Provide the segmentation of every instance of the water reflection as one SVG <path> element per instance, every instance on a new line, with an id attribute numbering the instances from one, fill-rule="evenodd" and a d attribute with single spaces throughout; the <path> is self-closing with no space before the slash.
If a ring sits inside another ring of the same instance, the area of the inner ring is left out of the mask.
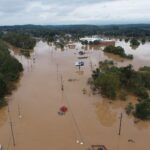
<path id="1" fill-rule="evenodd" d="M 131 50 L 135 50 L 140 46 L 134 46 L 136 45 L 132 46 L 129 46 L 133 49 Z"/>
<path id="2" fill-rule="evenodd" d="M 80 71 L 80 70 L 75 72 L 79 75 L 83 75 L 84 73 L 84 71 Z"/>
<path id="3" fill-rule="evenodd" d="M 103 101 L 102 103 L 97 103 L 96 106 L 96 112 L 98 116 L 98 118 L 103 126 L 108 127 L 112 127 L 115 122 L 116 122 L 117 118 L 117 113 L 112 111 L 110 105 L 107 101 Z"/>
<path id="4" fill-rule="evenodd" d="M 107 56 L 109 59 L 114 60 L 118 62 L 124 62 L 126 59 L 128 62 L 128 59 L 123 58 L 117 55 L 116 55 L 109 53 L 104 52 L 104 56 Z"/>
<path id="5" fill-rule="evenodd" d="M 136 121 L 136 120 L 133 121 L 136 122 L 135 125 L 135 127 L 139 130 L 145 130 L 150 127 L 150 122 L 148 121 L 141 121 L 141 120 L 137 122 Z"/>
<path id="6" fill-rule="evenodd" d="M 4 122 L 5 123 L 7 119 L 7 108 L 5 107 L 3 108 L 1 108 L 0 111 L 0 127 L 3 126 Z"/>

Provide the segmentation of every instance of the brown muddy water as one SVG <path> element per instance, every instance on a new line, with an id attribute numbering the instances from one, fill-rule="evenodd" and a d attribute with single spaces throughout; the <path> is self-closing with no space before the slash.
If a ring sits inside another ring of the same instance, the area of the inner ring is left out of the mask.
<path id="1" fill-rule="evenodd" d="M 8 106 L 0 110 L 0 144 L 2 144 L 5 150 L 83 150 L 87 150 L 93 144 L 102 144 L 106 146 L 108 150 L 150 150 L 150 122 L 141 122 L 134 124 L 134 118 L 125 114 L 124 109 L 129 101 L 136 103 L 135 97 L 130 96 L 128 102 L 115 101 L 117 102 L 110 103 L 99 95 L 93 95 L 87 83 L 88 78 L 91 76 L 91 70 L 97 67 L 99 60 L 109 59 L 113 60 L 122 66 L 127 64 L 132 63 L 136 69 L 142 66 L 150 64 L 150 43 L 147 43 L 135 50 L 130 49 L 129 45 L 123 42 L 116 41 L 116 44 L 125 47 L 126 51 L 134 55 L 134 60 L 130 61 L 122 59 L 113 55 L 104 54 L 101 50 L 95 49 L 87 49 L 86 52 L 88 59 L 84 59 L 85 65 L 80 71 L 74 65 L 78 57 L 78 51 L 82 47 L 76 42 L 76 49 L 71 50 L 67 48 L 63 51 L 54 47 L 56 46 L 50 46 L 45 42 L 38 42 L 30 59 L 26 59 L 25 57 L 19 55 L 16 51 L 11 53 L 23 64 L 25 70 L 19 83 L 17 90 L 13 92 L 12 96 L 7 97 L 9 104 Z M 59 108 L 64 105 L 68 107 L 68 112 L 63 116 L 58 115 Z M 118 134 L 120 115 L 123 112 L 122 128 L 120 137 Z M 13 139 L 11 129 L 11 121 L 12 123 L 12 128 L 14 136 L 14 141 Z M 63 93 L 61 90 L 61 82 L 64 87 Z"/>

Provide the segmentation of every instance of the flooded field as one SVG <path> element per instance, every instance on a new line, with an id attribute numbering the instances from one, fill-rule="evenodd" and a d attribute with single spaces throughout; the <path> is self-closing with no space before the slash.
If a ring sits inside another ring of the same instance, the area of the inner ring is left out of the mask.
<path id="1" fill-rule="evenodd" d="M 140 46 L 136 49 L 131 49 L 128 43 L 116 41 L 116 45 L 123 46 L 128 54 L 134 54 L 134 60 L 126 60 L 114 55 L 103 53 L 102 48 L 86 48 L 85 52 L 88 58 L 84 59 L 85 65 L 80 70 L 74 65 L 79 56 L 77 51 L 81 50 L 81 45 L 76 42 L 76 48 L 74 49 L 65 48 L 64 51 L 58 49 L 54 46 L 50 46 L 45 42 L 40 41 L 36 45 L 30 59 L 25 58 L 24 56 L 20 56 L 16 51 L 11 53 L 24 65 L 24 71 L 20 81 L 19 81 L 17 90 L 15 90 L 11 96 L 7 97 L 9 101 L 9 106 L 0 110 L 0 144 L 4 145 L 4 150 L 74 150 L 88 150 L 92 144 L 102 144 L 106 146 L 108 150 L 149 150 L 150 145 L 149 141 L 150 137 L 150 122 L 142 122 L 134 123 L 135 119 L 131 116 L 127 116 L 124 109 L 129 102 L 137 103 L 135 97 L 130 96 L 126 102 L 122 101 L 116 101 L 112 103 L 98 95 L 93 95 L 87 82 L 88 79 L 91 75 L 92 70 L 97 67 L 100 60 L 110 59 L 115 61 L 119 66 L 123 66 L 132 63 L 135 69 L 145 65 L 150 65 L 150 42 Z M 64 115 L 59 115 L 58 113 L 60 106 L 68 106 L 68 112 Z M 121 134 L 119 137 L 119 126 L 121 113 L 123 114 Z M 61 90 L 63 84 L 64 91 Z"/>

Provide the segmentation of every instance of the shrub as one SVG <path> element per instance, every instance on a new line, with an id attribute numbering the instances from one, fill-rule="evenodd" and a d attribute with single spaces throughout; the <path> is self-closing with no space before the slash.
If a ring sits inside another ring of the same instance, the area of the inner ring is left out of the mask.
<path id="1" fill-rule="evenodd" d="M 136 117 L 137 117 L 144 120 L 149 120 L 150 118 L 150 99 L 147 99 L 143 101 L 136 105 L 136 108 L 135 113 Z"/>

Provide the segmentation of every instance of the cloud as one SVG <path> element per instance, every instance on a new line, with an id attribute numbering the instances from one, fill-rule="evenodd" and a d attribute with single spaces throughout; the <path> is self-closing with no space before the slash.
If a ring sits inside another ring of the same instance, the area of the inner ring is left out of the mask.
<path id="1" fill-rule="evenodd" d="M 85 24 L 83 23 L 90 24 L 101 24 L 130 23 L 150 23 L 150 10 L 149 8 L 150 4 L 150 0 L 142 0 L 144 1 L 138 0 L 1 0 L 0 9 L 0 25 L 26 24 Z"/>

